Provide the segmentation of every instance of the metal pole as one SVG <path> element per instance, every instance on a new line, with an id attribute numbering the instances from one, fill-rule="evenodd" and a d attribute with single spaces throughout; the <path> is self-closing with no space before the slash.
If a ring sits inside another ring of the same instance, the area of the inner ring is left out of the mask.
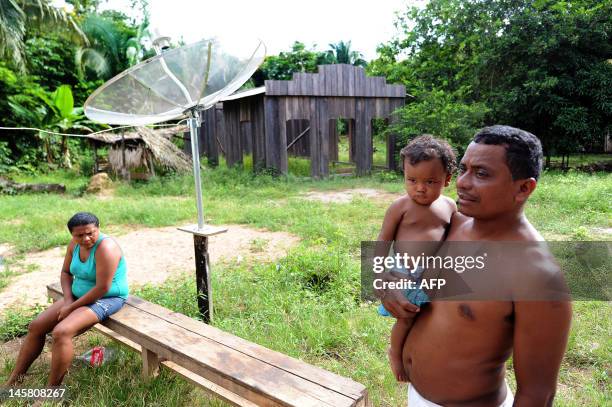
<path id="1" fill-rule="evenodd" d="M 195 186 L 198 215 L 198 229 L 203 229 L 204 225 L 202 195 L 201 183 L 200 168 L 199 145 L 198 139 L 199 137 L 199 113 L 194 109 L 191 113 L 193 116 L 188 119 L 188 123 L 190 131 L 191 144 Z"/>

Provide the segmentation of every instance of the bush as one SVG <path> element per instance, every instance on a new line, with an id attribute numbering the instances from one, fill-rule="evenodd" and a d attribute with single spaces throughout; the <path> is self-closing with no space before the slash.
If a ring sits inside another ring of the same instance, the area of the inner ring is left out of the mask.
<path id="1" fill-rule="evenodd" d="M 467 145 L 477 130 L 484 126 L 484 119 L 489 110 L 483 103 L 474 103 L 468 104 L 458 101 L 451 95 L 439 90 L 428 92 L 422 92 L 417 95 L 416 101 L 398 109 L 399 121 L 390 127 L 388 131 L 396 133 L 396 161 L 400 163 L 399 152 L 413 137 L 426 133 L 448 140 L 456 149 L 460 157 L 463 153 Z"/>
<path id="2" fill-rule="evenodd" d="M 4 342 L 25 335 L 27 332 L 29 323 L 46 307 L 40 304 L 31 308 L 25 309 L 11 309 L 7 310 L 4 316 L 0 321 L 0 341 Z"/>

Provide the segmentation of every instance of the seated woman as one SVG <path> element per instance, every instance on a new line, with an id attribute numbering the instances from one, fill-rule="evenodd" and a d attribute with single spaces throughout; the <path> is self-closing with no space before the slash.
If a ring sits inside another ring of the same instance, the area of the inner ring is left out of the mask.
<path id="1" fill-rule="evenodd" d="M 52 332 L 53 342 L 52 347 L 51 370 L 47 386 L 59 386 L 73 359 L 73 349 L 72 338 L 118 311 L 124 304 L 128 296 L 127 267 L 121 249 L 115 241 L 100 233 L 98 217 L 90 213 L 80 211 L 68 221 L 67 225 L 72 237 L 67 249 L 60 277 L 64 297 L 49 307 L 30 323 L 27 335 L 24 340 L 14 368 L 6 384 L 11 386 L 20 381 L 30 366 L 43 350 L 46 334 Z"/>

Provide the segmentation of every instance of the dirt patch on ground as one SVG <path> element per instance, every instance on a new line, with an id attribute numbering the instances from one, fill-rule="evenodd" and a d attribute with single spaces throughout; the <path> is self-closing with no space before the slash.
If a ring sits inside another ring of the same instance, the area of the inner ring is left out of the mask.
<path id="1" fill-rule="evenodd" d="M 4 258 L 6 258 L 12 254 L 12 247 L 8 244 L 0 244 L 0 272 L 1 274 L 4 270 Z"/>
<path id="2" fill-rule="evenodd" d="M 385 201 L 391 201 L 399 197 L 400 195 L 374 189 L 366 188 L 358 188 L 356 189 L 351 189 L 336 191 L 313 191 L 303 195 L 304 199 L 314 201 L 318 201 L 326 203 L 350 203 L 355 198 L 363 198 L 380 200 Z"/>
<path id="3" fill-rule="evenodd" d="M 612 228 L 593 228 L 592 230 L 595 234 L 600 235 L 606 235 L 611 236 L 612 234 Z"/>
<path id="4" fill-rule="evenodd" d="M 165 228 L 141 229 L 116 237 L 124 253 L 129 269 L 128 273 L 130 284 L 136 286 L 148 283 L 159 284 L 168 278 L 189 270 L 194 270 L 194 252 L 192 235 L 178 230 L 174 226 Z M 212 269 L 220 262 L 242 263 L 273 261 L 284 256 L 288 250 L 299 242 L 299 238 L 288 233 L 259 230 L 237 225 L 225 225 L 229 231 L 209 238 L 209 252 Z M 46 285 L 59 281 L 59 274 L 65 253 L 65 247 L 58 247 L 44 251 L 26 255 L 21 268 L 36 270 L 18 276 L 2 292 L 0 299 L 0 313 L 10 305 L 30 305 L 47 302 Z"/>
<path id="5" fill-rule="evenodd" d="M 2 244 L 0 244 L 0 257 L 8 257 L 12 252 L 12 246 L 8 244 L 4 243 Z"/>

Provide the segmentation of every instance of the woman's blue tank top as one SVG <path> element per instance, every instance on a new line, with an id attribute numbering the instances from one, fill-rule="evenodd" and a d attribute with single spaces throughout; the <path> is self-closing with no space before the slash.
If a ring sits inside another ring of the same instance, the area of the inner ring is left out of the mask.
<path id="1" fill-rule="evenodd" d="M 73 295 L 78 298 L 81 297 L 95 286 L 96 282 L 96 266 L 95 253 L 98 246 L 107 236 L 100 234 L 98 239 L 90 251 L 89 256 L 84 263 L 80 258 L 80 245 L 75 245 L 70 266 L 70 272 L 73 276 L 72 291 Z M 129 292 L 127 277 L 127 267 L 124 256 L 122 255 L 112 281 L 111 287 L 104 297 L 113 297 L 118 296 L 127 299 Z"/>

